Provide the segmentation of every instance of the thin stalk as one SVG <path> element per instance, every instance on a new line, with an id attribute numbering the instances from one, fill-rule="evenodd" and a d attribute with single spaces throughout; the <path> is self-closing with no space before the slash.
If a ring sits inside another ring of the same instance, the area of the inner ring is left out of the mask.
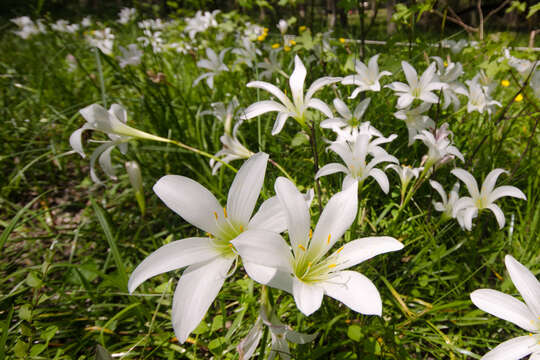
<path id="1" fill-rule="evenodd" d="M 269 160 L 268 161 L 284 174 L 289 180 L 294 183 L 295 182 L 293 178 L 289 175 L 285 169 L 275 161 L 274 160 L 269 158 Z"/>
<path id="2" fill-rule="evenodd" d="M 107 101 L 105 89 L 104 81 L 101 62 L 99 52 L 97 48 L 93 48 L 96 60 L 98 73 L 100 84 L 100 89 L 102 100 L 103 105 L 106 109 L 107 107 Z"/>
<path id="3" fill-rule="evenodd" d="M 318 163 L 318 156 L 316 138 L 316 134 L 315 125 L 312 120 L 311 125 L 307 125 L 310 129 L 310 135 L 309 137 L 313 155 L 314 159 L 314 174 L 318 173 L 319 168 Z M 315 179 L 315 190 L 318 201 L 318 207 L 321 214 L 322 212 L 322 207 L 321 190 L 320 183 L 319 179 Z"/>

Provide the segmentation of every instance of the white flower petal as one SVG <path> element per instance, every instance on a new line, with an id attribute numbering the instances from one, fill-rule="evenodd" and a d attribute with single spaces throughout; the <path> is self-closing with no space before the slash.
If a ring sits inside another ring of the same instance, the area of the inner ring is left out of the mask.
<path id="1" fill-rule="evenodd" d="M 491 204 L 487 206 L 487 209 L 491 210 L 495 216 L 500 229 L 502 229 L 504 226 L 505 222 L 505 218 L 504 214 L 500 208 L 500 207 L 495 204 Z"/>
<path id="2" fill-rule="evenodd" d="M 340 270 L 352 267 L 377 255 L 393 251 L 401 250 L 404 247 L 402 243 L 392 237 L 384 236 L 379 237 L 368 237 L 359 239 L 346 243 L 336 255 L 338 258 L 338 263 L 336 269 Z"/>
<path id="3" fill-rule="evenodd" d="M 352 310 L 362 314 L 382 316 L 382 302 L 378 291 L 374 284 L 366 276 L 354 271 L 341 271 L 334 274 L 336 276 L 323 283 L 324 291 L 327 295 L 341 302 Z"/>
<path id="4" fill-rule="evenodd" d="M 506 267 L 515 286 L 518 290 L 529 308 L 533 313 L 537 320 L 540 316 L 540 283 L 533 274 L 529 270 L 510 255 L 505 256 Z"/>
<path id="5" fill-rule="evenodd" d="M 291 116 L 291 114 L 287 112 L 279 112 L 277 116 L 272 130 L 271 133 L 273 136 L 279 133 L 283 128 L 287 119 Z"/>
<path id="6" fill-rule="evenodd" d="M 466 230 L 470 231 L 472 228 L 472 219 L 476 217 L 478 213 L 478 209 L 474 207 L 470 207 L 472 208 L 467 208 L 463 213 L 463 219 L 464 225 Z"/>
<path id="7" fill-rule="evenodd" d="M 382 170 L 375 168 L 370 170 L 369 175 L 375 179 L 381 188 L 383 192 L 387 194 L 389 190 L 389 183 L 388 179 L 386 175 Z"/>
<path id="8" fill-rule="evenodd" d="M 358 186 L 354 184 L 336 194 L 329 200 L 320 217 L 310 242 L 309 253 L 310 260 L 316 260 L 326 253 L 345 232 L 351 225 L 355 219 L 358 209 Z"/>
<path id="9" fill-rule="evenodd" d="M 397 106 L 397 107 L 402 109 L 407 107 L 412 103 L 414 99 L 410 94 L 406 93 L 403 94 L 402 93 L 398 99 Z"/>
<path id="10" fill-rule="evenodd" d="M 536 322 L 530 322 L 535 319 L 534 315 L 524 303 L 509 295 L 492 289 L 480 289 L 472 292 L 470 295 L 472 302 L 480 309 L 501 319 L 512 322 L 526 331 L 535 332 L 537 329 Z"/>
<path id="11" fill-rule="evenodd" d="M 274 101 L 270 100 L 266 100 L 264 101 L 260 101 L 253 104 L 243 111 L 241 118 L 244 119 L 250 119 L 261 115 L 266 113 L 275 111 L 280 112 L 287 112 L 288 110 L 282 105 Z"/>
<path id="12" fill-rule="evenodd" d="M 342 172 L 346 174 L 350 172 L 349 171 L 344 165 L 337 163 L 331 163 L 326 165 L 319 169 L 315 176 L 315 180 L 323 176 L 325 176 L 338 172 Z"/>
<path id="13" fill-rule="evenodd" d="M 311 108 L 318 110 L 328 117 L 333 117 L 333 114 L 330 108 L 326 103 L 321 100 L 317 98 L 312 98 L 307 102 L 306 107 Z"/>
<path id="14" fill-rule="evenodd" d="M 247 261 L 243 260 L 243 264 L 247 274 L 255 281 L 261 284 L 276 288 L 292 294 L 292 288 L 293 278 L 290 272 L 284 272 L 272 267 L 261 265 Z"/>
<path id="15" fill-rule="evenodd" d="M 85 124 L 80 128 L 74 131 L 70 136 L 69 140 L 70 144 L 74 151 L 75 151 L 84 158 L 86 157 L 84 151 L 82 143 L 82 133 L 87 130 L 92 128 L 87 124 Z"/>
<path id="16" fill-rule="evenodd" d="M 458 212 L 465 209 L 470 208 L 475 208 L 476 206 L 472 198 L 470 197 L 462 197 L 457 200 L 454 204 L 453 208 L 453 212 L 452 216 L 455 217 Z"/>
<path id="17" fill-rule="evenodd" d="M 148 279 L 159 274 L 178 269 L 194 264 L 205 262 L 221 255 L 212 245 L 212 240 L 208 238 L 203 238 L 193 237 L 171 242 L 171 243 L 164 245 L 145 258 L 136 268 L 131 275 L 128 284 L 128 290 L 131 293 L 142 283 Z"/>
<path id="18" fill-rule="evenodd" d="M 500 344 L 482 357 L 482 360 L 518 360 L 531 353 L 538 350 L 538 347 L 536 337 L 532 336 L 521 336 L 506 341 Z"/>
<path id="19" fill-rule="evenodd" d="M 335 83 L 340 81 L 343 79 L 340 77 L 323 77 L 314 81 L 308 89 L 305 96 L 305 100 L 308 101 L 318 90 L 327 85 Z"/>
<path id="20" fill-rule="evenodd" d="M 356 188 L 358 184 L 358 180 L 350 175 L 346 175 L 343 181 L 342 186 L 342 191 L 352 186 L 356 185 Z"/>
<path id="21" fill-rule="evenodd" d="M 493 202 L 502 197 L 508 196 L 525 200 L 527 200 L 526 196 L 525 195 L 522 191 L 517 188 L 513 186 L 502 186 L 495 188 L 488 197 L 488 202 Z"/>
<path id="22" fill-rule="evenodd" d="M 293 279 L 293 294 L 297 307 L 304 315 L 309 316 L 314 312 L 319 309 L 322 303 L 324 292 L 323 288 L 319 286 L 306 283 L 295 277 Z"/>
<path id="23" fill-rule="evenodd" d="M 429 180 L 430 185 L 438 192 L 441 197 L 443 204 L 446 204 L 448 199 L 445 191 L 440 183 L 434 180 Z M 444 211 L 442 210 L 437 210 L 440 211 Z"/>
<path id="24" fill-rule="evenodd" d="M 219 230 L 216 220 L 216 215 L 222 216 L 223 210 L 216 198 L 211 192 L 197 182 L 189 178 L 177 175 L 166 175 L 158 180 L 152 189 L 164 203 L 168 207 L 188 222 L 202 230 L 215 235 Z"/>
<path id="25" fill-rule="evenodd" d="M 228 193 L 227 206 L 228 215 L 232 220 L 246 226 L 250 219 L 257 200 L 259 196 L 264 180 L 268 158 L 268 154 L 261 152 L 250 157 L 242 166 L 236 175 Z"/>
<path id="26" fill-rule="evenodd" d="M 275 183 L 275 191 L 277 196 L 281 203 L 287 218 L 287 228 L 289 233 L 289 237 L 293 250 L 296 255 L 299 250 L 299 245 L 302 245 L 306 249 L 307 247 L 310 225 L 310 218 L 309 209 L 303 196 L 297 189 L 295 185 L 289 180 L 283 177 L 279 177 Z"/>
<path id="27" fill-rule="evenodd" d="M 247 360 L 251 358 L 257 348 L 263 333 L 262 321 L 260 317 L 259 317 L 245 338 L 240 341 L 236 348 L 239 354 L 239 360 Z"/>
<path id="28" fill-rule="evenodd" d="M 418 76 L 416 70 L 407 62 L 402 60 L 401 64 L 406 78 L 411 88 L 415 88 L 417 86 L 418 82 Z"/>
<path id="29" fill-rule="evenodd" d="M 343 118 L 348 119 L 352 118 L 352 115 L 350 111 L 346 105 L 341 99 L 337 98 L 336 97 L 333 101 L 333 104 L 338 113 L 343 117 Z"/>
<path id="30" fill-rule="evenodd" d="M 385 86 L 386 87 L 396 92 L 399 92 L 406 93 L 410 91 L 410 87 L 406 84 L 402 82 L 393 82 Z"/>
<path id="31" fill-rule="evenodd" d="M 247 230 L 235 238 L 232 243 L 242 258 L 245 261 L 278 269 L 287 272 L 292 272 L 291 261 L 291 252 L 289 247 L 283 238 L 277 233 L 271 231 L 261 230 Z"/>
<path id="32" fill-rule="evenodd" d="M 354 116 L 357 120 L 362 118 L 369 105 L 371 101 L 371 98 L 366 98 L 358 104 L 354 111 Z"/>
<path id="33" fill-rule="evenodd" d="M 294 61 L 295 65 L 294 70 L 289 79 L 289 83 L 294 104 L 297 106 L 302 104 L 304 98 L 304 94 L 303 92 L 304 88 L 304 84 L 307 72 L 305 67 L 298 55 L 295 55 Z"/>
<path id="34" fill-rule="evenodd" d="M 219 292 L 227 276 L 227 274 L 235 258 L 229 258 L 219 257 L 209 261 L 189 266 L 184 272 L 178 282 L 173 298 L 172 315 L 173 328 L 180 343 L 184 343 L 190 334 L 199 324 L 204 317 L 207 311 Z"/>
<path id="35" fill-rule="evenodd" d="M 111 146 L 100 154 L 98 162 L 105 173 L 107 175 L 112 179 L 116 179 L 116 173 L 111 160 L 111 151 L 115 148 Z"/>
<path id="36" fill-rule="evenodd" d="M 481 188 L 481 192 L 484 196 L 492 193 L 493 190 L 495 186 L 497 180 L 500 175 L 504 173 L 508 173 L 506 170 L 498 168 L 491 171 L 488 174 L 485 178 Z"/>
<path id="37" fill-rule="evenodd" d="M 247 227 L 248 230 L 264 230 L 273 231 L 277 233 L 280 233 L 286 230 L 287 226 L 287 222 L 286 217 L 280 202 L 276 195 L 263 202 L 256 213 L 250 221 Z"/>
<path id="38" fill-rule="evenodd" d="M 122 105 L 118 104 L 114 103 L 116 104 L 112 104 L 109 110 L 109 113 L 116 117 L 117 119 L 123 123 L 127 123 L 127 110 Z"/>
<path id="39" fill-rule="evenodd" d="M 293 108 L 293 106 L 291 102 L 285 94 L 279 88 L 274 85 L 267 82 L 259 81 L 254 81 L 249 83 L 245 86 L 250 87 L 259 88 L 264 90 L 270 93 L 274 96 L 285 105 L 285 107 L 289 108 Z"/>
<path id="40" fill-rule="evenodd" d="M 451 173 L 463 182 L 466 186 L 472 198 L 476 198 L 480 196 L 477 183 L 474 177 L 467 171 L 463 169 L 458 168 L 452 170 Z"/>

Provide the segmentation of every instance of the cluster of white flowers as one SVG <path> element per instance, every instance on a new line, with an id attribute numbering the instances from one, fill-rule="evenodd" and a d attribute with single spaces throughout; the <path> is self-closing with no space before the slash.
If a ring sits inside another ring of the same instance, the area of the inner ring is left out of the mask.
<path id="1" fill-rule="evenodd" d="M 17 25 L 19 29 L 13 32 L 18 36 L 24 39 L 27 39 L 34 35 L 41 33 L 45 33 L 46 31 L 45 27 L 41 19 L 35 22 L 27 16 L 24 16 L 16 18 L 10 20 Z"/>
<path id="2" fill-rule="evenodd" d="M 119 17 L 118 22 L 121 24 L 127 24 L 135 19 L 136 15 L 136 9 L 132 8 L 122 8 L 120 12 L 119 13 Z"/>
<path id="3" fill-rule="evenodd" d="M 189 34 L 190 39 L 194 39 L 197 33 L 206 31 L 208 28 L 215 27 L 218 25 L 216 18 L 217 14 L 221 11 L 215 10 L 212 12 L 207 11 L 203 12 L 198 10 L 193 18 L 184 18 L 187 24 L 183 31 Z"/>

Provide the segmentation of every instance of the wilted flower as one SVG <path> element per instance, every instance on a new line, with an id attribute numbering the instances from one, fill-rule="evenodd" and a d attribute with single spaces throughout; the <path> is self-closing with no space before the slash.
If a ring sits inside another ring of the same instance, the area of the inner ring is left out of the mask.
<path id="1" fill-rule="evenodd" d="M 268 157 L 266 153 L 258 153 L 245 162 L 236 175 L 230 188 L 226 208 L 222 207 L 211 192 L 195 181 L 183 176 L 169 175 L 162 177 L 154 186 L 154 191 L 166 205 L 186 221 L 208 233 L 209 237 L 195 237 L 174 241 L 163 246 L 148 256 L 133 272 L 129 281 L 128 287 L 130 294 L 142 283 L 153 276 L 176 269 L 187 267 L 179 281 L 173 298 L 172 319 L 174 331 L 180 343 L 184 342 L 201 321 L 220 290 L 226 278 L 234 272 L 235 268 L 230 269 L 237 260 L 237 256 L 232 246 L 232 241 L 245 232 L 272 231 L 273 234 L 284 231 L 286 227 L 283 211 L 276 196 L 263 202 L 256 214 L 252 216 L 260 192 L 263 185 Z M 251 241 L 258 242 L 263 239 L 251 238 Z"/>
<path id="2" fill-rule="evenodd" d="M 510 255 L 505 255 L 505 261 L 506 267 L 512 281 L 524 300 L 524 303 L 507 294 L 492 289 L 481 289 L 473 291 L 470 295 L 472 301 L 479 309 L 504 320 L 509 321 L 528 332 L 528 334 L 505 341 L 484 355 L 481 359 L 488 360 L 518 360 L 530 354 L 529 360 L 534 360 L 540 358 L 540 282 L 535 278 L 534 274 Z"/>
<path id="3" fill-rule="evenodd" d="M 258 282 L 293 294 L 298 309 L 305 315 L 310 315 L 320 307 L 325 294 L 336 299 L 356 312 L 369 315 L 382 315 L 382 304 L 379 293 L 373 283 L 363 275 L 355 271 L 345 270 L 379 254 L 399 250 L 404 246 L 392 237 L 374 237 L 359 239 L 348 242 L 330 255 L 326 256 L 329 251 L 340 239 L 356 218 L 358 202 L 356 183 L 333 196 L 326 205 L 313 232 L 310 229 L 310 216 L 308 207 L 302 195 L 288 178 L 279 177 L 275 183 L 276 193 L 286 215 L 290 247 L 279 234 L 269 231 L 246 231 L 232 242 L 242 258 L 246 271 L 251 278 Z"/>
<path id="4" fill-rule="evenodd" d="M 435 79 L 436 64 L 432 62 L 419 79 L 416 71 L 410 64 L 403 60 L 401 64 L 407 80 L 408 84 L 400 82 L 394 82 L 385 86 L 395 91 L 398 97 L 397 108 L 405 108 L 412 104 L 415 99 L 430 103 L 438 103 L 438 96 L 433 93 L 432 91 L 441 89 L 446 86 L 444 83 L 438 82 L 436 78 Z"/>
<path id="5" fill-rule="evenodd" d="M 201 80 L 206 79 L 206 82 L 209 88 L 213 89 L 214 82 L 213 81 L 215 76 L 221 72 L 229 70 L 227 66 L 223 63 L 226 53 L 229 49 L 223 49 L 220 53 L 218 58 L 217 54 L 210 48 L 206 48 L 206 52 L 208 59 L 202 59 L 197 62 L 197 67 L 209 70 L 208 72 L 201 75 L 194 81 L 193 86 L 196 86 Z"/>
<path id="6" fill-rule="evenodd" d="M 494 202 L 502 197 L 508 196 L 526 200 L 526 197 L 521 190 L 513 186 L 502 186 L 495 188 L 495 184 L 499 176 L 507 171 L 500 169 L 494 169 L 487 175 L 479 192 L 478 185 L 474 177 L 467 171 L 463 169 L 455 169 L 450 172 L 463 182 L 467 187 L 470 197 L 462 197 L 455 203 L 453 213 L 454 217 L 460 211 L 464 211 L 464 225 L 467 230 L 472 230 L 472 219 L 477 216 L 479 210 L 485 209 L 489 209 L 495 216 L 501 230 L 505 223 L 505 219 L 504 214 L 500 208 Z"/>
<path id="7" fill-rule="evenodd" d="M 247 84 L 248 87 L 260 88 L 274 95 L 281 103 L 271 100 L 259 101 L 249 106 L 245 111 L 243 118 L 250 119 L 265 113 L 274 111 L 278 112 L 277 118 L 272 131 L 272 135 L 275 135 L 281 131 L 286 121 L 289 117 L 293 117 L 297 122 L 303 126 L 306 124 L 306 112 L 309 107 L 320 111 L 328 117 L 332 117 L 332 113 L 328 105 L 319 99 L 313 97 L 314 93 L 323 87 L 341 80 L 341 78 L 333 77 L 323 77 L 313 82 L 304 96 L 304 84 L 307 71 L 300 59 L 296 54 L 295 59 L 295 68 L 289 79 L 289 83 L 293 100 L 292 102 L 279 88 L 272 84 L 261 81 L 254 81 Z"/>
<path id="8" fill-rule="evenodd" d="M 378 92 L 381 88 L 379 81 L 382 76 L 393 75 L 388 71 L 379 72 L 378 61 L 379 54 L 378 54 L 370 58 L 367 68 L 361 60 L 355 60 L 355 69 L 357 74 L 346 76 L 342 81 L 342 85 L 354 85 L 358 86 L 353 92 L 350 97 L 350 99 L 354 99 L 360 92 L 369 90 Z"/>
<path id="9" fill-rule="evenodd" d="M 431 107 L 431 103 L 421 103 L 418 107 L 414 108 L 409 107 L 398 111 L 393 114 L 396 118 L 404 121 L 407 127 L 408 131 L 408 146 L 412 145 L 416 139 L 417 135 L 424 130 L 430 129 L 434 129 L 436 125 L 434 121 L 428 116 L 423 114 Z"/>
<path id="10" fill-rule="evenodd" d="M 118 56 L 119 64 L 121 68 L 123 68 L 128 65 L 132 65 L 135 66 L 140 64 L 143 53 L 136 44 L 129 44 L 126 48 L 119 46 L 120 51 L 122 52 L 122 56 Z"/>

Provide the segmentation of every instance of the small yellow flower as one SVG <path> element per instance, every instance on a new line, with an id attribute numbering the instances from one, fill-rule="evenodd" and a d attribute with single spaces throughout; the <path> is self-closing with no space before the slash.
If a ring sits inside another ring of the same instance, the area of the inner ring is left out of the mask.
<path id="1" fill-rule="evenodd" d="M 523 96 L 521 93 L 517 95 L 514 100 L 517 102 L 521 102 L 523 100 Z"/>
<path id="2" fill-rule="evenodd" d="M 294 46 L 295 44 L 296 46 L 296 41 L 292 40 L 290 40 L 290 45 Z"/>
<path id="3" fill-rule="evenodd" d="M 501 81 L 501 85 L 504 87 L 508 87 L 510 84 L 511 83 L 507 80 L 505 79 Z"/>
<path id="4" fill-rule="evenodd" d="M 266 36 L 262 35 L 261 35 L 257 37 L 257 40 L 261 42 L 265 40 Z"/>
<path id="5" fill-rule="evenodd" d="M 339 42 L 343 44 L 347 41 L 343 38 L 339 38 Z"/>
<path id="6" fill-rule="evenodd" d="M 448 67 L 448 62 L 446 61 L 443 62 L 444 66 L 444 67 Z"/>
<path id="7" fill-rule="evenodd" d="M 272 48 L 274 49 L 278 49 L 280 46 L 281 45 L 277 43 L 273 43 L 275 44 L 272 44 Z"/>
<path id="8" fill-rule="evenodd" d="M 268 34 L 269 30 L 269 28 L 265 28 L 267 27 L 263 28 L 263 32 L 264 34 Z"/>
<path id="9" fill-rule="evenodd" d="M 288 52 L 289 51 L 292 49 L 288 46 L 284 46 L 284 51 Z"/>
<path id="10" fill-rule="evenodd" d="M 299 28 L 299 32 L 302 32 L 306 30 L 307 29 L 306 26 L 300 26 Z"/>

